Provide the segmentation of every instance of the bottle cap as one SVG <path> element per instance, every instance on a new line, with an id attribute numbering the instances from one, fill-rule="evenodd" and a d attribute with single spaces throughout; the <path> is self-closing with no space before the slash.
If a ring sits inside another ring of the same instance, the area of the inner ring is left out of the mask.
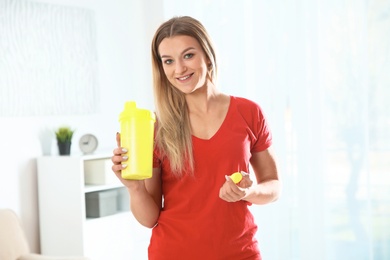
<path id="1" fill-rule="evenodd" d="M 236 172 L 231 175 L 230 176 L 230 177 L 236 185 L 238 183 L 242 180 L 242 174 L 240 172 Z"/>
<path id="2" fill-rule="evenodd" d="M 138 109 L 136 106 L 136 102 L 132 101 L 127 101 L 124 106 L 124 110 L 120 113 L 119 117 L 119 121 L 121 121 L 125 119 L 130 117 L 134 117 L 146 119 L 155 121 L 155 114 L 152 112 L 146 109 Z"/>

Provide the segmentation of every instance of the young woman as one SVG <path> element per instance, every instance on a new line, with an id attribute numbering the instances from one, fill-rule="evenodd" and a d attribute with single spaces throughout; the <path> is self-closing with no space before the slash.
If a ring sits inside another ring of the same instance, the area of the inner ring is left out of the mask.
<path id="1" fill-rule="evenodd" d="M 200 22 L 190 17 L 175 17 L 162 24 L 157 30 L 152 42 L 152 49 L 155 104 L 157 116 L 152 178 L 140 181 L 121 179 L 121 171 L 126 165 L 120 164 L 128 159 L 123 156 L 125 147 L 119 147 L 120 137 L 117 133 L 118 148 L 114 149 L 112 169 L 127 188 L 130 195 L 132 212 L 137 220 L 146 227 L 153 228 L 148 253 L 151 260 L 197 259 L 260 260 L 261 256 L 255 236 L 257 226 L 251 213 L 248 208 L 251 204 L 266 204 L 274 201 L 279 197 L 280 183 L 277 168 L 271 148 L 271 134 L 262 110 L 258 104 L 250 100 L 225 94 L 216 87 L 217 64 L 215 51 L 208 34 Z M 244 178 L 236 185 L 229 176 L 235 172 L 242 172 Z M 253 173 L 249 173 L 249 165 L 252 165 Z"/>

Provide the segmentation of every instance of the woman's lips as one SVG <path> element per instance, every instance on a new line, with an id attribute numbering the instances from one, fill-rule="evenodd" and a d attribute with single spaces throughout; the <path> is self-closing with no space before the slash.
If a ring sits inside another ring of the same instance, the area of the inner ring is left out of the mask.
<path id="1" fill-rule="evenodd" d="M 180 77 L 176 78 L 180 81 L 184 81 L 190 78 L 191 76 L 192 78 L 193 72 L 192 74 L 186 75 L 182 77 Z"/>

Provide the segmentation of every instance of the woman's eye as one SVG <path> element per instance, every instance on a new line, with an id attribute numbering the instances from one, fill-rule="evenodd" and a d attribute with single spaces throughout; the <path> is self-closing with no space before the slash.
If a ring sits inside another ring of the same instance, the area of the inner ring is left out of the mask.
<path id="1" fill-rule="evenodd" d="M 183 57 L 186 59 L 188 59 L 194 56 L 194 54 L 190 53 L 188 54 L 187 54 Z"/>
<path id="2" fill-rule="evenodd" d="M 163 62 L 168 65 L 172 63 L 174 61 L 170 59 L 168 59 Z"/>

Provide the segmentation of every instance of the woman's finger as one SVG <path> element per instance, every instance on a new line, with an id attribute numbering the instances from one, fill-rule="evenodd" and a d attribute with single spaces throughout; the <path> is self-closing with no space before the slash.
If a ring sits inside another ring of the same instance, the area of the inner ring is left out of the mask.
<path id="1" fill-rule="evenodd" d="M 118 131 L 116 134 L 116 138 L 117 146 L 120 147 L 121 146 L 120 139 L 120 134 Z"/>

